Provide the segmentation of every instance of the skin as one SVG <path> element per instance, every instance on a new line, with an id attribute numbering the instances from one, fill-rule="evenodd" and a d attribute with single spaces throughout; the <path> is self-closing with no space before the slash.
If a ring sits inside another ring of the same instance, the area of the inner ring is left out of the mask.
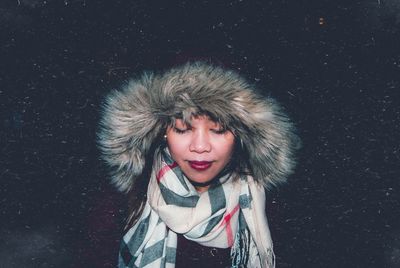
<path id="1" fill-rule="evenodd" d="M 177 163 L 187 178 L 193 182 L 200 183 L 207 183 L 214 179 L 230 161 L 234 148 L 235 138 L 231 131 L 223 129 L 221 125 L 205 116 L 193 117 L 190 125 L 185 124 L 183 120 L 176 119 L 175 125 L 167 127 L 167 144 L 172 157 Z M 201 193 L 207 190 L 209 185 L 205 186 L 195 186 L 197 191 Z"/>

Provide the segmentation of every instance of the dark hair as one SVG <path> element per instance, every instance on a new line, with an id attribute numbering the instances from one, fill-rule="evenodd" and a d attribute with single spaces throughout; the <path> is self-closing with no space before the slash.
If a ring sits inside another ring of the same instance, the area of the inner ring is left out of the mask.
<path id="1" fill-rule="evenodd" d="M 144 208 L 147 197 L 147 193 L 148 183 L 152 173 L 154 156 L 156 155 L 163 146 L 166 146 L 165 142 L 162 136 L 159 136 L 151 146 L 150 149 L 146 155 L 145 161 L 145 165 L 142 173 L 135 181 L 128 193 L 129 198 L 128 201 L 128 216 L 126 225 L 124 229 L 127 229 L 134 225 L 139 218 Z"/>

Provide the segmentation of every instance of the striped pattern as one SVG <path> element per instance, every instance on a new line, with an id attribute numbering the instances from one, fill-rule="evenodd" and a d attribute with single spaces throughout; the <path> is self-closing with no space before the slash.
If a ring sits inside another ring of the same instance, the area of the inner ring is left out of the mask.
<path id="1" fill-rule="evenodd" d="M 218 182 L 206 192 L 199 194 L 186 178 L 166 150 L 159 158 L 161 168 L 153 173 L 149 183 L 147 203 L 139 220 L 126 234 L 122 240 L 119 255 L 119 267 L 135 267 L 152 268 L 175 267 L 175 262 L 177 239 L 177 233 L 182 233 L 188 239 L 195 241 L 204 246 L 224 248 L 231 248 L 232 256 L 232 267 L 249 267 L 274 267 L 273 260 L 272 244 L 267 223 L 263 211 L 255 211 L 254 208 L 264 209 L 263 205 L 255 206 L 254 201 L 260 193 L 264 198 L 261 203 L 265 202 L 264 188 L 256 187 L 251 177 L 235 181 L 227 175 L 220 178 Z M 262 218 L 259 223 L 254 220 Z"/>

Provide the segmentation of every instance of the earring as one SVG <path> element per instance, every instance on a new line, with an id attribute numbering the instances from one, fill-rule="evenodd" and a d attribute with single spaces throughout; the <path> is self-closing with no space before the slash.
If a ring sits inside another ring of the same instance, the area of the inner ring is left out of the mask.
<path id="1" fill-rule="evenodd" d="M 166 134 L 163 136 L 165 140 L 167 139 L 167 135 Z"/>

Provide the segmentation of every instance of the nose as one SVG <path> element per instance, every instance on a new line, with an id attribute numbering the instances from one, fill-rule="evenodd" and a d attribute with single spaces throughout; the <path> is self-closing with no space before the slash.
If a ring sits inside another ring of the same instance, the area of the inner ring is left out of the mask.
<path id="1" fill-rule="evenodd" d="M 210 141 L 209 136 L 207 133 L 200 131 L 196 131 L 193 135 L 189 146 L 189 150 L 192 152 L 201 153 L 210 152 L 211 150 L 211 145 Z"/>

